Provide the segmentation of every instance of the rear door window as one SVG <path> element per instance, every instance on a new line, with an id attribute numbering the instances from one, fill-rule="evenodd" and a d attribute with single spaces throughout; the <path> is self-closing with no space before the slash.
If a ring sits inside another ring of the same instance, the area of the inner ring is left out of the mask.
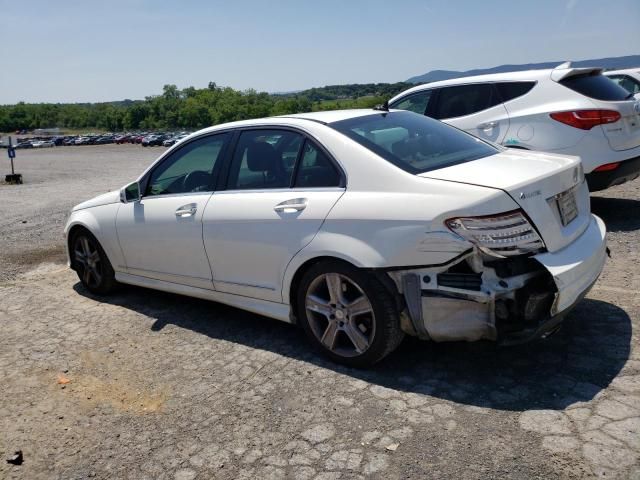
<path id="1" fill-rule="evenodd" d="M 405 110 L 424 115 L 427 109 L 427 107 L 432 96 L 432 90 L 427 90 L 415 93 L 397 101 L 390 105 L 391 108 Z"/>
<path id="2" fill-rule="evenodd" d="M 522 96 L 526 94 L 534 88 L 536 82 L 531 81 L 529 82 L 501 82 L 494 84 L 499 94 L 502 101 L 506 102 Z"/>
<path id="3" fill-rule="evenodd" d="M 296 178 L 294 186 L 298 188 L 336 187 L 340 185 L 340 175 L 338 171 L 326 154 L 313 143 L 307 139 L 304 145 L 300 162 L 298 166 Z"/>
<path id="4" fill-rule="evenodd" d="M 560 81 L 559 83 L 564 86 L 583 95 L 593 99 L 605 101 L 621 101 L 630 98 L 631 94 L 623 88 L 610 79 L 599 73 L 588 73 L 571 76 Z"/>
<path id="5" fill-rule="evenodd" d="M 302 135 L 288 130 L 268 129 L 242 131 L 240 135 L 231 164 L 228 184 L 227 188 L 233 190 L 289 188 L 296 160 L 304 139 Z"/>
<path id="6" fill-rule="evenodd" d="M 465 116 L 484 110 L 501 103 L 501 99 L 495 93 L 495 91 L 491 84 L 472 84 L 456 86 L 445 87 L 438 90 L 437 104 L 431 116 L 437 119 L 447 119 Z"/>

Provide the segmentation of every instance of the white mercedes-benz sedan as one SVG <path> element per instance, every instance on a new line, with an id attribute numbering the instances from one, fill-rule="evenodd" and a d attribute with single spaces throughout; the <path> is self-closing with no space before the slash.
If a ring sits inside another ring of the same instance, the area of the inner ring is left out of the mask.
<path id="1" fill-rule="evenodd" d="M 488 339 L 507 345 L 547 336 L 559 328 L 563 318 L 597 280 L 606 258 L 605 225 L 590 212 L 589 193 L 578 157 L 504 149 L 430 118 L 407 111 L 351 110 L 313 113 L 237 122 L 200 130 L 169 149 L 132 184 L 75 206 L 65 227 L 70 267 L 76 271 L 84 287 L 95 294 L 108 294 L 119 282 L 212 300 L 302 326 L 314 344 L 335 360 L 353 366 L 371 366 L 396 348 L 405 334 L 438 342 Z"/>

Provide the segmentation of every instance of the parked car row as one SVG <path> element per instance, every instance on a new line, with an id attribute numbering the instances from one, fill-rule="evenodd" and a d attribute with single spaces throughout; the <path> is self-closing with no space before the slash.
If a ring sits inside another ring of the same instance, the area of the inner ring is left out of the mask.
<path id="1" fill-rule="evenodd" d="M 14 148 L 18 149 L 37 148 L 46 148 L 51 147 L 58 146 L 63 144 L 63 137 L 33 137 L 27 138 L 17 139 L 16 143 L 14 144 Z"/>
<path id="2" fill-rule="evenodd" d="M 18 149 L 63 146 L 100 145 L 108 144 L 140 144 L 145 147 L 150 146 L 163 146 L 168 147 L 173 145 L 188 136 L 188 132 L 171 132 L 167 133 L 161 132 L 145 132 L 141 133 L 112 134 L 114 133 L 58 136 L 18 138 L 13 146 Z"/>
<path id="3" fill-rule="evenodd" d="M 115 143 L 120 144 L 128 143 L 133 144 L 140 144 L 145 147 L 150 146 L 170 146 L 174 144 L 178 141 L 186 137 L 189 132 L 143 132 L 127 133 L 116 136 Z"/>

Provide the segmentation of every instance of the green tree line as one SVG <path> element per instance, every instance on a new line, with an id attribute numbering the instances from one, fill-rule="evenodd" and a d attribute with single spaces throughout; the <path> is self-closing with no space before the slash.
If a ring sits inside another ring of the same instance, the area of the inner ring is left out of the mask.
<path id="1" fill-rule="evenodd" d="M 122 131 L 164 129 L 196 129 L 230 121 L 311 111 L 354 108 L 369 108 L 386 100 L 395 94 L 412 85 L 404 83 L 388 84 L 355 84 L 315 88 L 300 92 L 281 94 L 271 94 L 252 90 L 240 91 L 227 87 L 220 87 L 211 81 L 207 88 L 199 89 L 192 87 L 180 89 L 175 85 L 165 85 L 161 95 L 150 96 L 140 101 L 127 100 L 119 102 L 74 104 L 46 103 L 33 104 L 21 102 L 15 105 L 0 106 L 0 131 L 12 131 L 20 129 L 50 128 L 54 127 L 79 129 L 86 128 L 96 128 L 111 131 Z"/>

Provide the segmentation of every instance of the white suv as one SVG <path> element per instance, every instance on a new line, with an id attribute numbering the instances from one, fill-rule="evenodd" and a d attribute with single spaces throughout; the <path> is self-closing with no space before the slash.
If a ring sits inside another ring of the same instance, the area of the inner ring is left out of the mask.
<path id="1" fill-rule="evenodd" d="M 600 190 L 637 178 L 640 174 L 640 104 L 630 93 L 604 76 L 600 68 L 571 68 L 569 64 L 563 64 L 553 69 L 524 71 L 459 78 L 417 86 L 403 92 L 388 101 L 391 108 L 408 110 L 435 118 L 487 140 L 510 147 L 581 156 L 590 191 Z"/>
<path id="2" fill-rule="evenodd" d="M 605 75 L 634 95 L 636 99 L 640 100 L 640 67 L 631 69 L 608 71 L 604 72 Z"/>

